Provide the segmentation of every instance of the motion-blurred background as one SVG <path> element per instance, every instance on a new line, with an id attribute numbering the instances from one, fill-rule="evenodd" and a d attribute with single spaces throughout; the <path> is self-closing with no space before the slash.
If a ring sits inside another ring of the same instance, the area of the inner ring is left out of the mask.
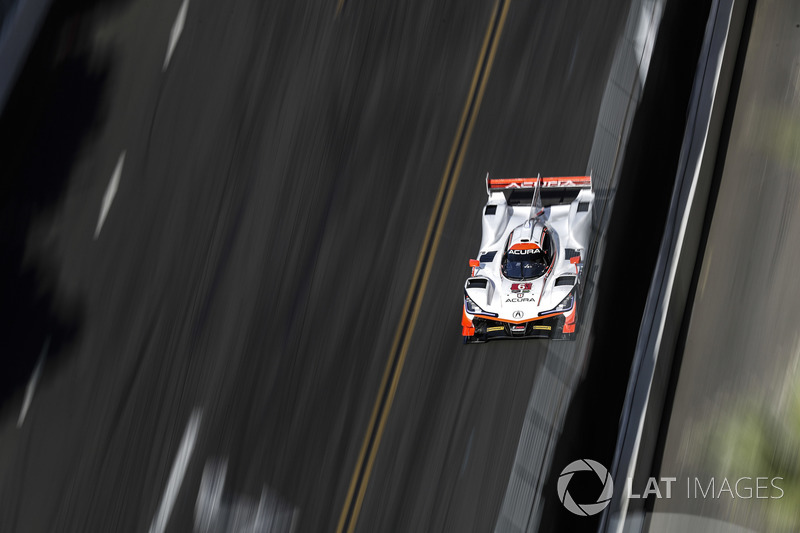
<path id="1" fill-rule="evenodd" d="M 702 61 L 708 23 L 728 2 L 684 0 L 408 1 L 19 0 L 2 2 L 0 156 L 0 362 L 0 531 L 455 531 L 594 531 L 616 527 L 609 516 L 574 517 L 561 504 L 555 487 L 561 469 L 575 459 L 591 458 L 615 470 L 638 337 L 687 133 L 687 111 Z M 629 531 L 797 531 L 800 527 L 800 404 L 796 214 L 800 191 L 800 6 L 791 0 L 731 1 L 742 17 L 732 39 L 733 76 L 713 93 L 727 99 L 697 261 L 673 359 L 656 378 L 667 400 L 644 428 L 656 451 L 641 467 L 654 476 L 701 478 L 782 477 L 782 499 L 653 497 L 643 503 L 644 517 L 621 522 Z M 499 177 L 592 174 L 598 199 L 578 338 L 575 342 L 522 341 L 463 346 L 459 337 L 463 283 L 480 241 L 485 172 Z M 588 502 L 600 491 L 585 477 L 572 495 Z"/>

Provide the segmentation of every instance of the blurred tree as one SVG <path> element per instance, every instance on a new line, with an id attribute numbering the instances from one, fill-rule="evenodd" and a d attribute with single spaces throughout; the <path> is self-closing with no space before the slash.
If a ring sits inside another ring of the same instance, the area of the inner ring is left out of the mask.
<path id="1" fill-rule="evenodd" d="M 800 531 L 800 385 L 795 372 L 788 372 L 786 385 L 780 390 L 776 402 L 774 393 L 763 395 L 761 399 L 742 404 L 734 412 L 721 420 L 714 439 L 718 470 L 722 472 L 744 472 L 753 477 L 783 478 L 774 483 L 783 490 L 783 494 L 770 486 L 769 499 L 737 499 L 732 502 L 735 514 L 744 514 L 748 522 L 762 522 L 765 531 Z"/>

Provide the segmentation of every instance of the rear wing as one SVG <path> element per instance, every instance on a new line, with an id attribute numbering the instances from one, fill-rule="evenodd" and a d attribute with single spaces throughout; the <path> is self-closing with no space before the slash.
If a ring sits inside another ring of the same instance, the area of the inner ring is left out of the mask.
<path id="1" fill-rule="evenodd" d="M 502 179 L 498 178 L 491 178 L 487 172 L 486 179 L 486 186 L 487 194 L 501 192 L 506 196 L 506 200 L 509 205 L 532 205 L 537 202 L 539 194 L 542 205 L 551 205 L 569 203 L 576 198 L 581 189 L 592 189 L 592 180 L 591 176 L 538 177 Z"/>

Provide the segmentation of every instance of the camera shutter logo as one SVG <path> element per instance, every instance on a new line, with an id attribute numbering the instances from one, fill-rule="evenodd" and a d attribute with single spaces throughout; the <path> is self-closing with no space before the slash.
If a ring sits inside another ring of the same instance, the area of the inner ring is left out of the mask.
<path id="1" fill-rule="evenodd" d="M 559 477 L 557 484 L 557 491 L 560 500 L 566 509 L 577 515 L 584 516 L 590 516 L 600 513 L 609 503 L 613 495 L 613 482 L 607 470 L 602 464 L 590 459 L 582 459 L 572 462 L 563 469 Z M 579 504 L 574 501 L 567 489 L 570 482 L 575 472 L 580 471 L 593 471 L 598 477 L 603 485 L 603 489 L 596 502 L 590 503 Z"/>

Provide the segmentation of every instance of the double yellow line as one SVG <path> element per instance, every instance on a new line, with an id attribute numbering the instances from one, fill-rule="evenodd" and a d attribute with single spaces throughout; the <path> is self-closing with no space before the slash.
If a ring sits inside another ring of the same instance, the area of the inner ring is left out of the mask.
<path id="1" fill-rule="evenodd" d="M 337 533 L 352 533 L 355 529 L 379 446 L 386 424 L 415 326 L 435 256 L 462 166 L 467 147 L 473 130 L 511 0 L 496 0 L 482 46 L 467 98 L 440 185 L 406 299 L 376 400 L 354 470 L 337 528 Z"/>

